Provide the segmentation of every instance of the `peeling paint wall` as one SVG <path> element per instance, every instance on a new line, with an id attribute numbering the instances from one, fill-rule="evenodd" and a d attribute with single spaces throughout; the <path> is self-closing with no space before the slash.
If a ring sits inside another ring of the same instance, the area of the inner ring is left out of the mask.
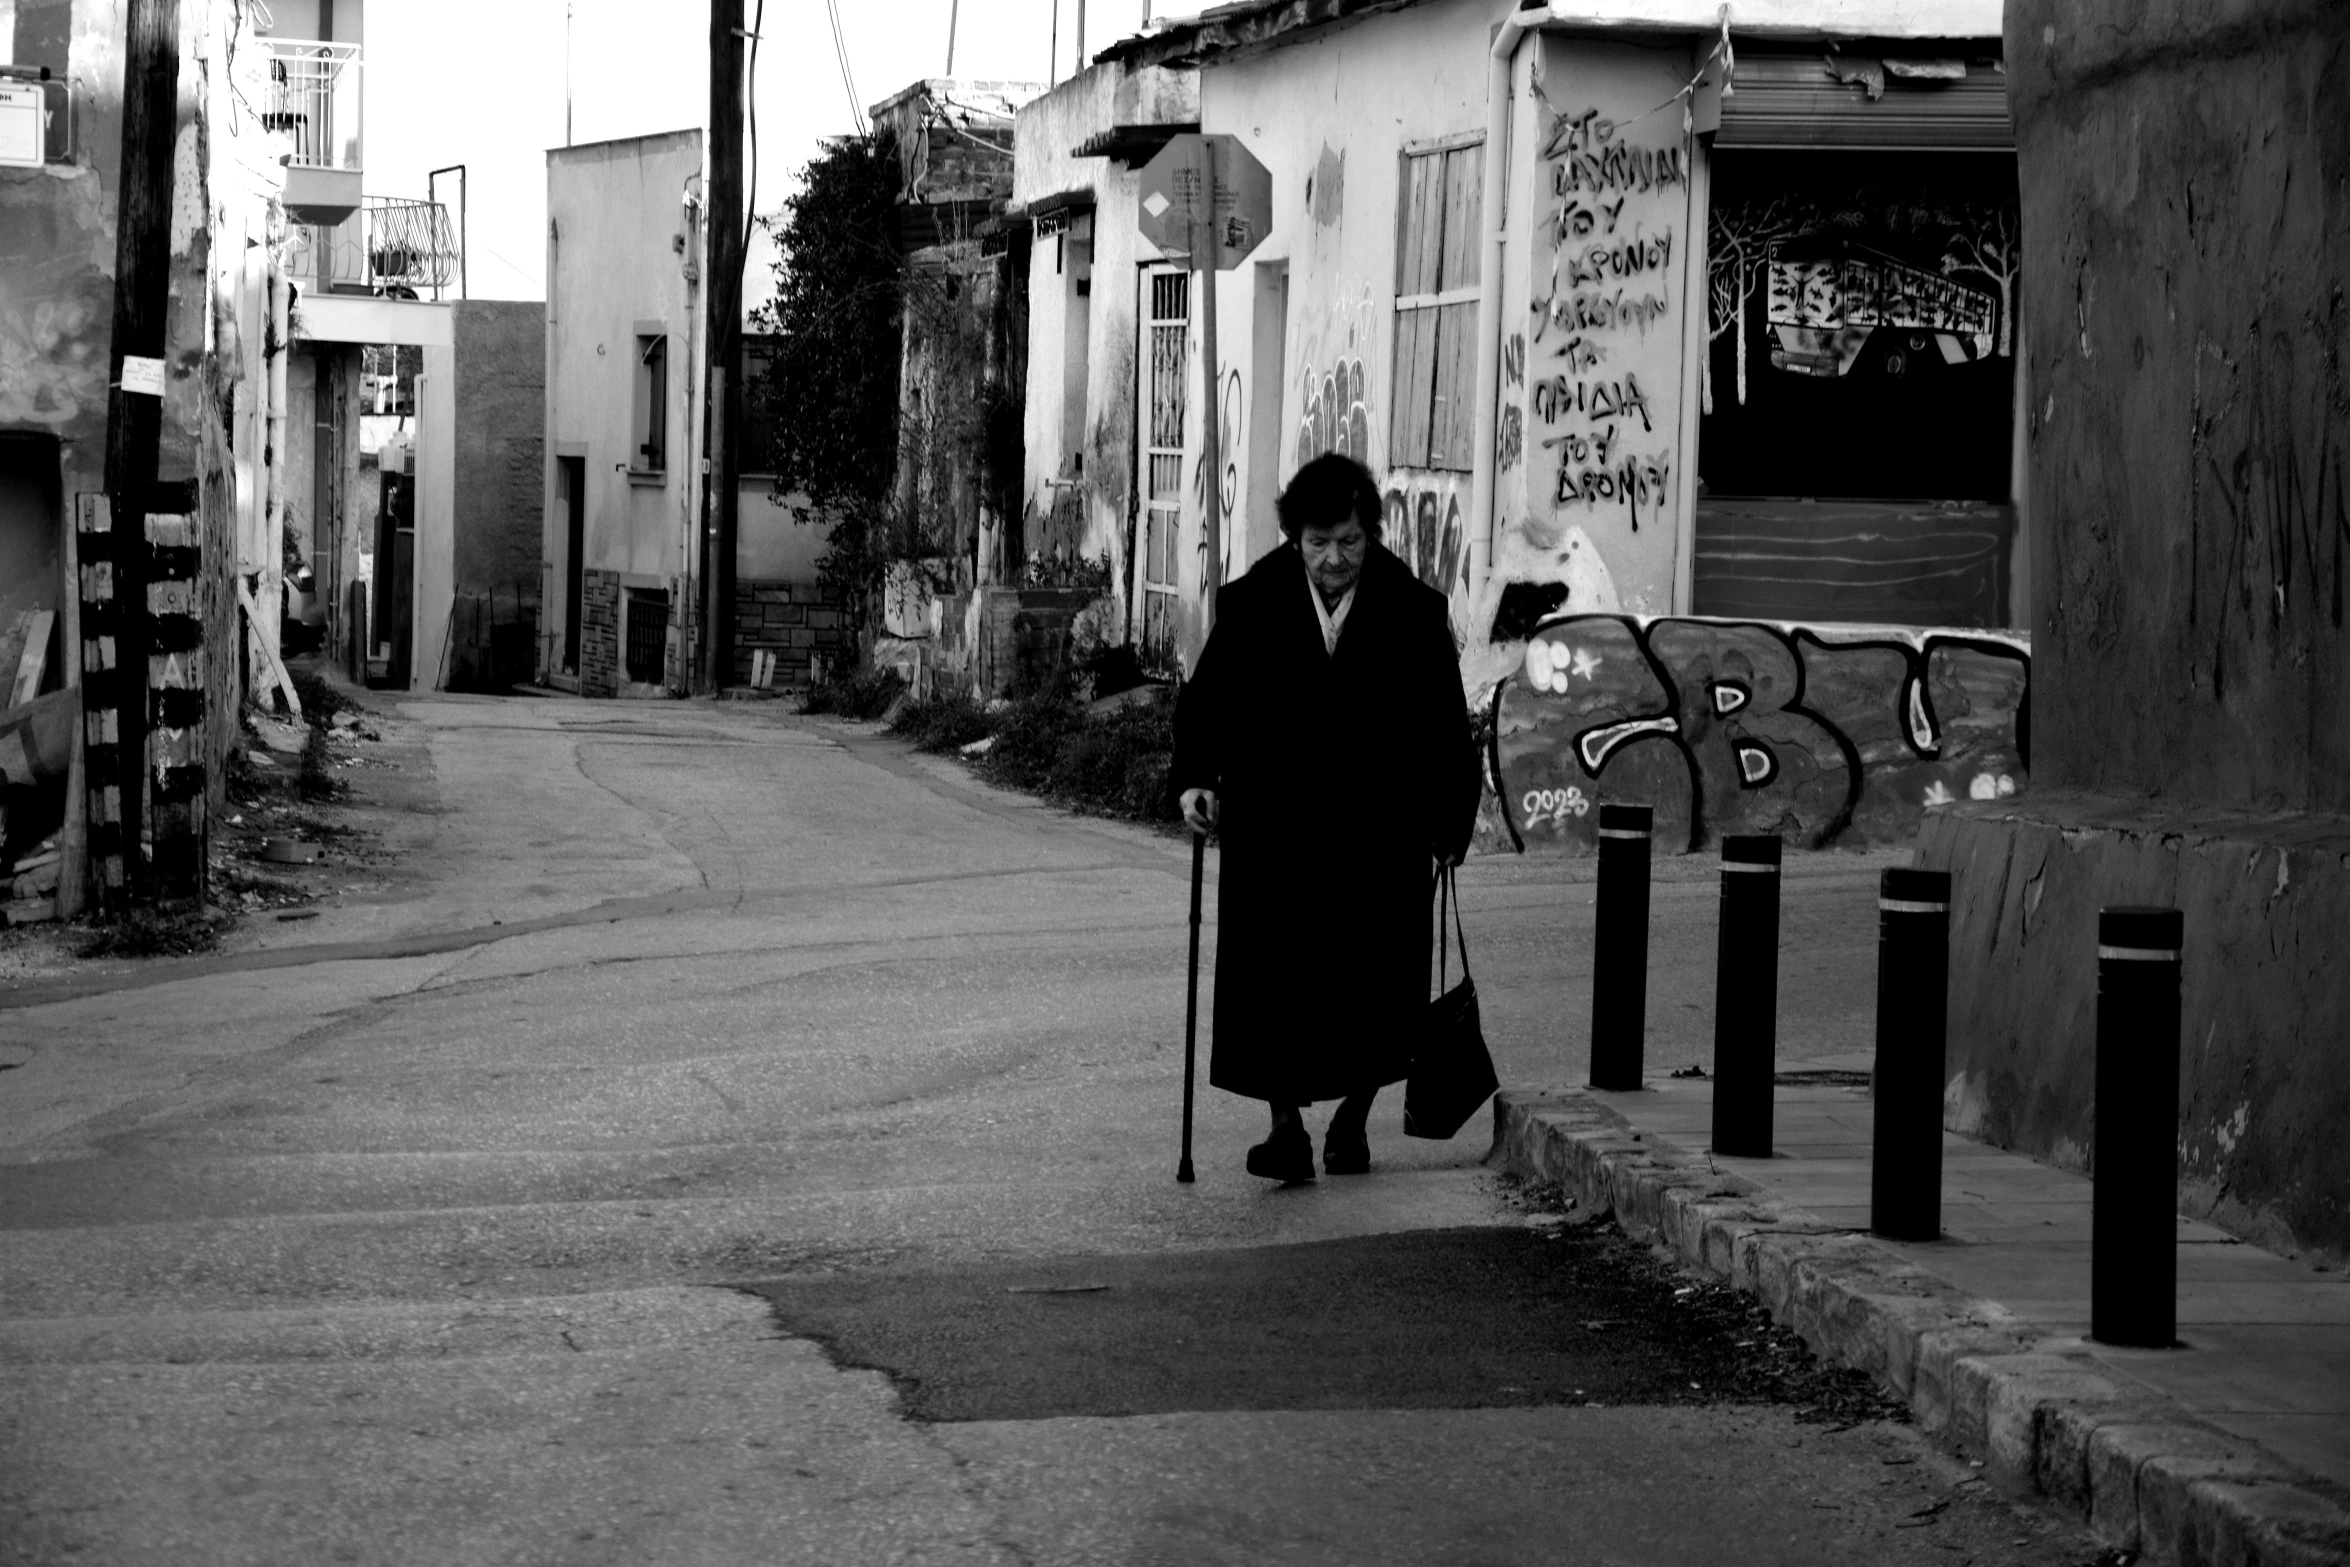
<path id="1" fill-rule="evenodd" d="M 1483 134 L 1486 124 L 1487 45 L 1493 7 L 1468 0 L 1437 0 L 1205 67 L 1200 88 L 1204 127 L 1238 136 L 1273 175 L 1273 228 L 1242 267 L 1219 275 L 1219 359 L 1215 405 L 1232 514 L 1227 525 L 1226 580 L 1282 542 L 1267 503 L 1303 462 L 1325 451 L 1344 452 L 1369 466 L 1385 496 L 1384 542 L 1454 602 L 1456 632 L 1466 633 L 1474 584 L 1483 572 L 1485 539 L 1469 517 L 1469 473 L 1396 464 L 1389 450 L 1395 391 L 1397 253 L 1404 153 Z M 1278 386 L 1259 385 L 1256 313 L 1285 299 Z M 1195 576 L 1201 491 L 1186 484 L 1182 562 Z M 1258 286 L 1263 268 L 1286 268 L 1287 292 Z M 1268 453 L 1278 468 L 1270 481 L 1252 470 Z M 1276 440 L 1256 442 L 1257 421 L 1270 421 Z M 1185 469 L 1196 469 L 1198 436 L 1194 427 Z M 1192 407 L 1207 406 L 1196 376 Z"/>

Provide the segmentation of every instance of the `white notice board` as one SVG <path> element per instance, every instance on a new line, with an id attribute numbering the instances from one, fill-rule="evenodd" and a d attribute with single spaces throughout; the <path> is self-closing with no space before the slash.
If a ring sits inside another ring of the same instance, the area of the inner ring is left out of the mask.
<path id="1" fill-rule="evenodd" d="M 0 166 L 40 166 L 44 160 L 44 93 L 39 83 L 17 82 L 0 82 Z"/>

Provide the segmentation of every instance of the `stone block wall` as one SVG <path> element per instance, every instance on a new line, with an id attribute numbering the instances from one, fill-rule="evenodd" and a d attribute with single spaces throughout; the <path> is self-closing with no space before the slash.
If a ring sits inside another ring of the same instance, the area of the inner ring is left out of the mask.
<path id="1" fill-rule="evenodd" d="M 579 678 L 581 694 L 594 697 L 611 697 L 617 695 L 621 675 L 620 618 L 621 582 L 618 573 L 589 569 L 583 572 Z"/>
<path id="2" fill-rule="evenodd" d="M 809 685 L 817 662 L 839 669 L 852 651 L 845 611 L 836 597 L 814 583 L 739 578 L 735 597 L 732 684 L 749 686 L 754 652 L 774 652 L 777 662 L 774 686 Z"/>
<path id="3" fill-rule="evenodd" d="M 2179 1142 L 2181 1210 L 2284 1253 L 2350 1259 L 2350 1077 L 2350 974 L 2343 969 L 2342 934 L 2350 929 L 2350 822 L 2334 816 L 2169 811 L 2155 805 L 2068 790 L 1926 813 L 1916 861 L 1954 876 L 1945 1119 L 1951 1129 L 2076 1170 L 2094 1167 L 2098 912 L 2109 905 L 2163 905 L 2184 910 Z"/>

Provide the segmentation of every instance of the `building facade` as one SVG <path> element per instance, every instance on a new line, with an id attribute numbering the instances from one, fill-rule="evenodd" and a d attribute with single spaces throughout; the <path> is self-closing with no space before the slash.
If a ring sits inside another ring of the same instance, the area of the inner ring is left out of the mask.
<path id="1" fill-rule="evenodd" d="M 1105 63 L 1197 72 L 1200 125 L 1240 139 L 1273 174 L 1272 231 L 1241 267 L 1217 275 L 1221 364 L 1198 367 L 1198 276 L 1138 248 L 1132 511 L 1141 565 L 1129 603 L 1138 638 L 1180 661 L 1202 637 L 1202 501 L 1215 481 L 1228 516 L 1219 571 L 1227 580 L 1279 542 L 1270 502 L 1300 463 L 1330 450 L 1363 460 L 1384 488 L 1386 543 L 1451 600 L 1465 678 L 1492 733 L 1489 842 L 1587 849 L 1601 799 L 1653 802 L 1666 841 L 1693 846 L 1734 830 L 1780 830 L 1804 844 L 1905 837 L 1930 805 L 2020 789 L 2028 772 L 2014 412 L 2022 390 L 2014 324 L 2016 205 L 1996 3 L 1778 5 L 1734 15 L 1688 3 L 1497 6 L 1470 0 L 1376 7 L 1313 0 L 1234 7 L 1115 46 Z M 1199 472 L 1206 418 L 1218 421 L 1221 474 Z M 1052 402 L 1049 362 L 1030 395 Z"/>
<path id="2" fill-rule="evenodd" d="M 544 501 L 536 630 L 538 679 L 555 687 L 599 697 L 680 695 L 696 688 L 701 629 L 711 611 L 700 534 L 708 519 L 706 395 L 708 358 L 702 282 L 708 259 L 704 133 L 691 129 L 548 151 L 548 296 L 544 316 Z M 734 602 L 717 609 L 733 618 L 731 684 L 799 684 L 827 662 L 846 666 L 849 644 L 844 613 L 817 580 L 825 529 L 803 501 L 775 497 L 772 477 L 758 471 L 764 443 L 736 433 L 744 457 L 739 483 Z M 754 368 L 760 344 L 747 336 L 742 372 Z"/>
<path id="3" fill-rule="evenodd" d="M 180 7 L 169 159 L 168 300 L 157 367 L 118 376 L 114 327 L 126 126 L 126 11 L 102 0 L 14 6 L 0 21 L 0 665 L 0 895 L 11 919 L 75 913 L 142 887 L 179 897 L 202 893 L 210 808 L 219 800 L 244 692 L 243 628 L 276 620 L 240 609 L 257 587 L 248 548 L 260 527 L 273 467 L 242 413 L 268 401 L 272 372 L 284 359 L 261 326 L 283 277 L 287 164 L 295 152 L 269 62 L 244 7 L 187 0 Z M 152 395 L 161 408 L 154 492 L 107 494 L 110 395 L 124 411 Z M 135 583 L 144 605 L 114 590 Z"/>

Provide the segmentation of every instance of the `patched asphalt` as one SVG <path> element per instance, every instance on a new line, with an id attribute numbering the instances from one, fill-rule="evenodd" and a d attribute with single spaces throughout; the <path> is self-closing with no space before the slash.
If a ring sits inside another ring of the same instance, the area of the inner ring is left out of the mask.
<path id="1" fill-rule="evenodd" d="M 1245 1410 L 1458 1409 L 1522 1406 L 1791 1402 L 1840 1417 L 1881 1412 L 1859 1379 L 1819 1369 L 1742 1296 L 1680 1276 L 1610 1226 L 1539 1222 L 1154 1255 L 1100 1255 L 802 1277 L 750 1286 L 770 1302 L 780 1331 L 820 1342 L 839 1365 L 887 1371 L 913 1419 L 948 1422 Z"/>

